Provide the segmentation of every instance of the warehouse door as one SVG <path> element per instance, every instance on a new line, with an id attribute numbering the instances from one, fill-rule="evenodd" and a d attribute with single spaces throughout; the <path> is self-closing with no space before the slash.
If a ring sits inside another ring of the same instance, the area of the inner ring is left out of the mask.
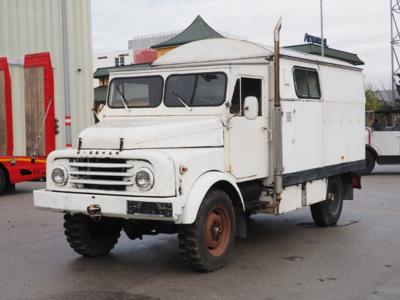
<path id="1" fill-rule="evenodd" d="M 55 132 L 54 109 L 54 95 L 53 72 L 49 53 L 41 53 L 25 56 L 25 115 L 26 137 L 26 154 L 45 157 L 55 149 Z"/>
<path id="2" fill-rule="evenodd" d="M 4 58 L 0 58 L 0 156 L 12 155 L 13 150 L 12 121 L 12 113 L 11 90 L 11 83 L 7 60 Z"/>

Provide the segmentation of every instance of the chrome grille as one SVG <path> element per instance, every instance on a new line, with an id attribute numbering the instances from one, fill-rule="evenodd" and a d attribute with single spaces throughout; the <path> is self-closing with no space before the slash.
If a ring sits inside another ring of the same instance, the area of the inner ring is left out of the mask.
<path id="1" fill-rule="evenodd" d="M 85 189 L 107 190 L 114 191 L 126 191 L 126 188 L 133 185 L 133 163 L 122 159 L 98 158 L 76 158 L 69 160 L 70 180 L 69 181 L 74 188 Z"/>

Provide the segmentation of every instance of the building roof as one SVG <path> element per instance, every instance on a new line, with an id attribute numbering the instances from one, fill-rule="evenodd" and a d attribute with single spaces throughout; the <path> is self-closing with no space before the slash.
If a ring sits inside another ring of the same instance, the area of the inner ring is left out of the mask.
<path id="1" fill-rule="evenodd" d="M 200 15 L 187 27 L 187 28 L 177 35 L 170 39 L 164 42 L 152 46 L 152 48 L 156 49 L 169 47 L 178 46 L 195 41 L 206 39 L 215 38 L 225 38 L 223 36 L 212 28 L 204 21 Z"/>
<path id="2" fill-rule="evenodd" d="M 392 90 L 376 90 L 374 92 L 380 102 L 386 103 L 390 105 L 392 105 L 394 104 L 392 100 Z M 400 96 L 397 90 L 395 90 L 395 100 L 400 99 Z"/>
<path id="3" fill-rule="evenodd" d="M 94 79 L 99 79 L 103 77 L 108 77 L 111 72 L 118 71 L 126 70 L 128 71 L 134 69 L 149 67 L 150 67 L 150 64 L 146 63 L 142 64 L 134 64 L 116 67 L 108 67 L 98 68 L 95 72 L 93 76 Z"/>
<path id="4" fill-rule="evenodd" d="M 253 42 L 224 38 L 217 38 L 197 41 L 180 46 L 170 51 L 153 62 L 152 66 L 164 66 L 180 64 L 209 63 L 222 62 L 231 63 L 243 61 L 243 60 L 255 62 L 265 62 L 265 59 L 274 55 L 274 48 Z M 294 58 L 322 63 L 326 63 L 338 65 L 345 67 L 355 68 L 354 66 L 343 61 L 326 57 L 318 56 L 288 49 L 281 49 L 281 57 Z"/>
<path id="5" fill-rule="evenodd" d="M 324 48 L 326 58 L 327 57 L 328 57 L 344 61 L 351 64 L 357 66 L 366 64 L 357 56 L 359 55 L 355 54 L 335 49 L 331 48 Z M 287 46 L 286 49 L 289 49 L 305 53 L 317 55 L 321 55 L 321 46 L 316 44 L 301 44 L 299 45 Z"/>

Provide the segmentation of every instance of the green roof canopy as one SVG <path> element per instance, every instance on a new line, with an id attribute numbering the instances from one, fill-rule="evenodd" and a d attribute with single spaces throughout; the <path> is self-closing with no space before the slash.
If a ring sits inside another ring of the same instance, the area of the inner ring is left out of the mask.
<path id="1" fill-rule="evenodd" d="M 177 46 L 181 45 L 195 41 L 206 39 L 217 38 L 225 38 L 217 32 L 206 23 L 201 17 L 202 16 L 197 16 L 195 20 L 191 24 L 190 26 L 180 33 L 174 37 L 166 41 L 156 45 L 150 47 L 156 49 Z"/>
<path id="2" fill-rule="evenodd" d="M 108 77 L 111 72 L 116 71 L 130 70 L 134 69 L 150 67 L 151 65 L 147 63 L 142 63 L 144 64 L 134 64 L 122 66 L 114 67 L 108 67 L 98 68 L 93 75 L 93 78 L 98 79 L 102 78 L 103 77 Z"/>
<path id="3" fill-rule="evenodd" d="M 364 65 L 365 63 L 359 58 L 357 54 L 355 54 L 335 49 L 331 48 L 324 48 L 326 58 L 327 57 L 328 57 L 340 60 L 357 66 L 360 65 Z M 289 49 L 305 53 L 317 55 L 321 55 L 322 49 L 321 51 L 321 46 L 316 44 L 300 44 L 302 45 L 298 45 L 288 46 L 284 48 Z"/>

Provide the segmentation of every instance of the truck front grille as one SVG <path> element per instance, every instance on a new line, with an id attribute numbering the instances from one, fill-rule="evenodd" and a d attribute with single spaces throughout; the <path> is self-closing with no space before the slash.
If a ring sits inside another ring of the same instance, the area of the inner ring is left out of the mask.
<path id="1" fill-rule="evenodd" d="M 70 178 L 69 182 L 73 185 L 74 188 L 83 189 L 91 189 L 113 191 L 126 191 L 126 188 L 133 185 L 133 163 L 123 159 L 95 158 L 76 158 L 69 160 Z"/>

